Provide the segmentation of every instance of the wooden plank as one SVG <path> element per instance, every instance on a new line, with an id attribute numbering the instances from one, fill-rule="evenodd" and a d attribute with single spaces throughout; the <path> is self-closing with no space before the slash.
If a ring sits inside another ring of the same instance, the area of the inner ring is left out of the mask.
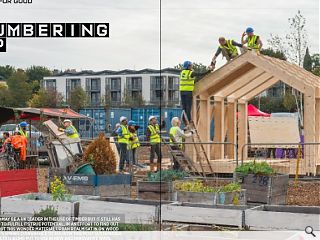
<path id="1" fill-rule="evenodd" d="M 224 110 L 225 110 L 224 105 L 224 99 L 219 97 L 215 97 L 214 118 L 215 122 L 214 131 L 214 142 L 220 142 L 218 143 L 224 142 L 225 137 L 224 134 L 225 133 L 224 126 L 224 115 L 225 117 Z M 214 145 L 214 155 L 215 159 L 220 159 L 224 158 L 224 144 Z"/>
<path id="2" fill-rule="evenodd" d="M 240 228 L 242 227 L 243 208 L 219 207 L 212 207 L 203 205 L 187 204 L 178 205 L 176 204 L 161 205 L 161 215 L 162 221 L 179 222 L 198 224 L 212 224 L 216 225 L 237 226 Z"/>
<path id="3" fill-rule="evenodd" d="M 318 212 L 317 214 L 314 207 L 311 207 L 314 214 L 309 213 L 308 207 L 304 207 L 307 213 L 301 213 L 301 208 L 297 207 L 286 207 L 287 212 L 282 211 L 282 206 L 274 206 L 273 211 L 266 211 L 256 208 L 245 210 L 245 225 L 249 227 L 253 230 L 291 230 L 304 231 L 307 226 L 312 226 L 315 232 L 320 229 L 319 221 L 319 210 L 320 208 L 316 208 Z"/>
<path id="4" fill-rule="evenodd" d="M 111 214 L 118 216 L 124 216 L 121 219 L 121 223 L 128 223 L 151 224 L 157 221 L 158 215 L 158 210 L 157 212 L 158 207 L 155 205 L 138 204 L 128 203 L 120 203 L 108 201 L 90 200 L 84 200 L 80 202 L 79 216 L 105 216 Z"/>
<path id="5" fill-rule="evenodd" d="M 281 118 L 259 117 L 249 117 L 250 140 L 251 144 L 269 143 L 274 145 L 272 147 L 277 148 L 296 148 L 298 145 L 290 145 L 286 146 L 280 145 L 276 145 L 276 143 L 300 143 L 300 138 L 299 127 L 297 119 L 291 118 Z M 256 147 L 259 148 L 263 147 L 270 148 L 271 146 L 265 145 L 267 146 L 261 146 L 257 145 Z"/>
<path id="6" fill-rule="evenodd" d="M 130 197 L 131 193 L 131 186 L 126 184 L 120 184 L 116 185 L 101 185 L 97 187 L 97 195 L 99 195 L 101 197 Z"/>
<path id="7" fill-rule="evenodd" d="M 247 101 L 251 100 L 253 98 L 263 92 L 267 89 L 274 85 L 278 82 L 279 82 L 279 79 L 275 77 L 273 77 L 273 78 L 262 84 L 256 88 L 249 92 L 245 95 L 242 98 L 246 100 Z"/>
<path id="8" fill-rule="evenodd" d="M 137 184 L 137 188 L 138 192 L 163 192 L 161 193 L 168 192 L 172 192 L 173 190 L 173 182 L 154 182 L 142 181 L 138 181 Z"/>
<path id="9" fill-rule="evenodd" d="M 229 142 L 233 144 L 236 144 L 237 137 L 236 118 L 237 106 L 235 102 L 233 101 L 228 101 L 227 109 L 228 107 L 227 114 L 227 142 Z M 235 157 L 235 149 L 234 145 L 227 145 L 227 155 L 229 159 L 234 159 Z"/>
<path id="10" fill-rule="evenodd" d="M 238 159 L 241 159 L 242 155 L 242 149 L 245 144 L 247 144 L 248 140 L 248 128 L 247 109 L 247 102 L 245 103 L 240 103 L 239 101 L 238 106 L 238 144 L 239 148 L 238 155 Z M 247 147 L 244 147 L 243 154 L 243 158 L 246 159 L 247 157 Z"/>

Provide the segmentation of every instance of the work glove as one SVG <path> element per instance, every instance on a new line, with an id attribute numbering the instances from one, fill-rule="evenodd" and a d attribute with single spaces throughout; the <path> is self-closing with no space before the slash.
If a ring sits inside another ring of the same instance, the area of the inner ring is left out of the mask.
<path id="1" fill-rule="evenodd" d="M 58 128 L 59 131 L 64 132 L 64 129 L 62 128 Z"/>

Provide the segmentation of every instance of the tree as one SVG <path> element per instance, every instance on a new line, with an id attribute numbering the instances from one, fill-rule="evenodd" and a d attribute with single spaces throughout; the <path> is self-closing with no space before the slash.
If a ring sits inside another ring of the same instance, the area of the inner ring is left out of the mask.
<path id="1" fill-rule="evenodd" d="M 311 72 L 312 70 L 312 59 L 309 53 L 309 48 L 307 47 L 303 62 L 303 68 L 306 70 Z"/>
<path id="2" fill-rule="evenodd" d="M 263 49 L 259 52 L 261 52 L 261 54 L 276 58 L 283 60 L 287 60 L 286 56 L 285 56 L 284 52 L 283 52 L 280 50 L 275 50 L 271 48 L 267 48 L 269 49 Z"/>
<path id="3" fill-rule="evenodd" d="M 3 77 L 4 80 L 6 80 L 12 76 L 15 72 L 16 71 L 15 68 L 9 65 L 5 65 L 7 66 L 0 66 L 0 76 Z"/>
<path id="4" fill-rule="evenodd" d="M 44 77 L 50 76 L 52 75 L 52 71 L 47 68 L 43 66 L 34 66 L 34 65 L 26 69 L 26 73 L 28 78 L 28 83 L 31 84 L 32 88 L 32 92 L 35 93 L 39 91 L 40 87 L 40 82 L 43 78 Z"/>
<path id="5" fill-rule="evenodd" d="M 46 67 L 42 66 L 36 66 L 34 65 L 26 69 L 26 73 L 28 78 L 28 82 L 30 82 L 35 81 L 33 80 L 39 81 L 43 79 L 43 77 L 51 76 L 53 72 Z"/>
<path id="6" fill-rule="evenodd" d="M 31 99 L 28 101 L 28 105 L 31 107 L 35 107 L 39 108 L 44 107 L 48 107 L 55 108 L 61 106 L 63 102 L 63 96 L 62 94 L 57 92 L 56 90 L 50 89 L 47 90 L 42 88 L 43 89 L 40 89 L 38 93 L 33 94 Z"/>
<path id="7" fill-rule="evenodd" d="M 77 111 L 82 108 L 86 106 L 87 104 L 87 95 L 86 93 L 81 86 L 78 86 L 70 92 L 70 95 L 67 101 L 71 108 Z"/>
<path id="8" fill-rule="evenodd" d="M 24 70 L 20 69 L 18 69 L 12 76 L 8 78 L 7 82 L 9 93 L 9 105 L 13 107 L 25 107 L 27 102 L 29 99 L 31 94 L 31 90 L 30 87 L 27 82 L 27 76 Z"/>
<path id="9" fill-rule="evenodd" d="M 203 77 L 209 70 L 208 66 L 205 65 L 201 63 L 198 63 L 194 62 L 193 64 L 192 62 L 193 68 L 192 66 L 195 77 L 196 82 L 197 81 Z M 176 69 L 182 70 L 183 68 L 183 64 L 179 63 L 181 64 L 179 64 L 173 67 Z"/>
<path id="10" fill-rule="evenodd" d="M 283 105 L 286 109 L 287 111 L 291 112 L 296 110 L 296 103 L 294 95 L 291 95 L 293 94 L 287 91 L 284 97 L 283 101 Z"/>
<path id="11" fill-rule="evenodd" d="M 307 33 L 305 28 L 306 24 L 306 20 L 303 16 L 299 10 L 297 14 L 292 18 L 288 19 L 289 24 L 290 32 L 284 36 L 275 35 L 271 34 L 271 38 L 268 41 L 269 45 L 276 51 L 280 51 L 284 53 L 284 54 L 290 61 L 302 66 L 304 54 L 305 54 L 307 46 Z"/>
<path id="12" fill-rule="evenodd" d="M 9 94 L 8 87 L 5 85 L 1 84 L 0 87 L 0 106 L 7 107 L 5 106 L 9 106 Z"/>

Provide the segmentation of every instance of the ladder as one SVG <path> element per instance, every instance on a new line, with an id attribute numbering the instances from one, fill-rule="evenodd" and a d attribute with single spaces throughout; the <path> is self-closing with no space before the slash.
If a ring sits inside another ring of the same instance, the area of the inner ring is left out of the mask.
<path id="1" fill-rule="evenodd" d="M 190 122 L 189 120 L 184 110 L 183 110 L 181 115 L 181 119 L 188 123 L 189 123 L 189 125 L 188 129 L 193 131 L 194 133 L 192 136 L 193 145 L 196 151 L 198 159 L 202 172 L 205 177 L 206 173 L 204 169 L 203 163 L 205 163 L 209 166 L 210 172 L 211 173 L 213 173 L 214 172 L 209 160 L 207 153 L 206 153 L 204 145 L 201 142 L 200 136 L 197 129 L 196 128 L 194 122 L 191 120 Z"/>

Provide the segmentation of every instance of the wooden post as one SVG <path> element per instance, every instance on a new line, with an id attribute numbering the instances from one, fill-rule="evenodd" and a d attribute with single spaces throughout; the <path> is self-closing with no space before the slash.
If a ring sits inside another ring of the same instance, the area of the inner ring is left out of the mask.
<path id="1" fill-rule="evenodd" d="M 315 128 L 316 134 L 316 142 L 320 143 L 320 98 L 317 98 L 316 100 L 315 113 L 315 117 L 316 117 L 315 121 L 315 125 L 316 129 Z M 317 145 L 317 153 L 319 153 L 315 155 L 317 156 L 316 163 L 316 171 L 317 169 L 320 175 L 320 145 Z"/>
<path id="2" fill-rule="evenodd" d="M 243 101 L 238 101 L 238 147 L 239 145 L 238 156 L 239 160 L 241 159 L 242 155 L 242 149 L 245 144 L 247 144 L 248 140 L 248 127 L 247 108 L 247 102 Z M 245 147 L 243 151 L 244 154 L 243 155 L 244 161 L 247 157 L 247 147 Z"/>
<path id="3" fill-rule="evenodd" d="M 237 125 L 236 116 L 237 106 L 235 101 L 234 100 L 232 101 L 228 101 L 227 108 L 227 142 L 229 142 L 233 144 L 236 144 L 236 128 L 237 130 L 236 123 Z M 234 145 L 227 145 L 227 155 L 229 159 L 234 159 L 235 157 L 235 149 Z"/>
<path id="4" fill-rule="evenodd" d="M 214 119 L 215 123 L 214 138 L 214 142 L 224 142 L 225 137 L 224 132 L 225 134 L 224 127 L 224 115 L 225 117 L 224 110 L 225 110 L 224 105 L 224 98 L 216 96 L 215 95 L 214 102 L 215 100 L 214 107 Z M 224 159 L 224 146 L 223 144 L 219 145 L 217 143 L 214 148 L 214 153 L 215 159 Z"/>
<path id="5" fill-rule="evenodd" d="M 305 141 L 306 143 L 310 143 L 315 142 L 316 138 L 316 128 L 315 124 L 316 116 L 315 114 L 316 108 L 315 109 L 316 104 L 314 92 L 311 91 L 314 89 L 308 88 L 312 90 L 307 91 L 304 95 L 304 127 Z M 304 163 L 307 175 L 308 174 L 315 174 L 316 172 L 316 155 L 315 146 L 306 145 L 304 150 L 305 152 L 304 157 L 305 155 Z"/>

